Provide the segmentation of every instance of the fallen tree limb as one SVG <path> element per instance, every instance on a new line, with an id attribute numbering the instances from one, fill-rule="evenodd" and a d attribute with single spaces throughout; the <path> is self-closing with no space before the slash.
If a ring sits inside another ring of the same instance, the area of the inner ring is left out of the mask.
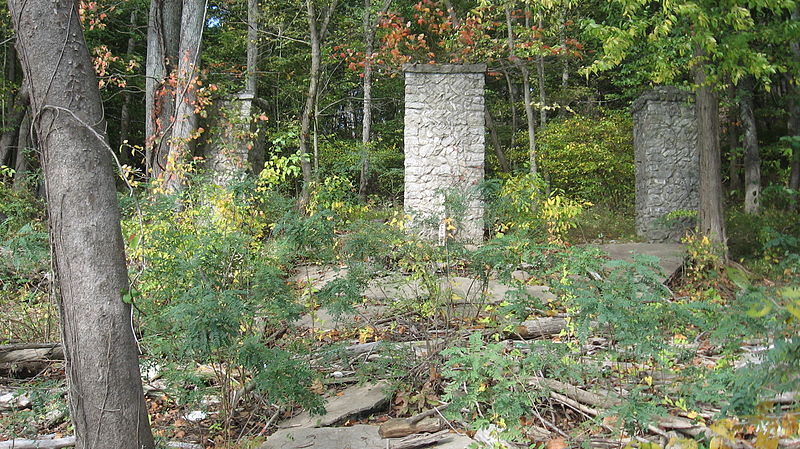
<path id="1" fill-rule="evenodd" d="M 70 436 L 56 439 L 44 437 L 37 439 L 16 439 L 0 442 L 0 449 L 60 449 L 75 446 L 76 440 L 74 436 Z M 181 449 L 203 449 L 202 445 L 191 443 L 186 443 L 175 441 L 166 442 L 166 447 Z"/>
<path id="2" fill-rule="evenodd" d="M 13 363 L 42 362 L 54 360 L 63 360 L 64 356 L 63 350 L 60 343 L 28 343 L 22 344 L 0 345 L 0 363 Z"/>
<path id="3" fill-rule="evenodd" d="M 2 442 L 0 442 L 0 449 L 58 449 L 75 446 L 75 436 L 70 436 L 68 437 L 53 439 L 14 439 Z"/>
<path id="4" fill-rule="evenodd" d="M 559 334 L 567 325 L 566 319 L 557 317 L 541 317 L 525 321 L 514 327 L 514 329 L 506 335 L 510 337 L 518 336 L 524 339 L 533 338 L 544 338 Z"/>
<path id="5" fill-rule="evenodd" d="M 570 384 L 565 383 L 551 379 L 543 378 L 535 378 L 534 382 L 545 385 L 552 390 L 580 403 L 594 407 L 606 409 L 615 407 L 622 403 L 620 399 L 611 395 L 601 395 L 593 393 Z M 658 417 L 657 427 L 653 426 L 649 426 L 649 430 L 664 437 L 663 429 L 670 430 L 675 430 L 690 436 L 695 437 L 702 435 L 709 438 L 716 434 L 707 427 L 694 423 L 688 419 L 670 415 Z"/>
<path id="6" fill-rule="evenodd" d="M 388 447 L 392 449 L 412 449 L 429 446 L 435 444 L 448 441 L 453 438 L 448 430 L 444 430 L 433 434 L 421 435 L 416 435 L 389 442 Z"/>

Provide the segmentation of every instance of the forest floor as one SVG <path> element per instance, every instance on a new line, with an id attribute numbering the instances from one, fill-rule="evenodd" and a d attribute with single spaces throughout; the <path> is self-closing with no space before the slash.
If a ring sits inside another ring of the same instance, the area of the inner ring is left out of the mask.
<path id="1" fill-rule="evenodd" d="M 326 397 L 327 414 L 315 417 L 296 409 L 275 407 L 252 391 L 246 379 L 237 379 L 217 393 L 188 401 L 173 395 L 157 364 L 144 363 L 143 378 L 154 433 L 166 447 L 309 448 L 418 448 L 462 449 L 474 443 L 493 448 L 538 446 L 553 449 L 574 447 L 665 449 L 713 448 L 800 448 L 797 398 L 791 394 L 771 399 L 784 411 L 756 422 L 741 418 L 721 418 L 717 407 L 683 403 L 673 387 L 685 381 L 683 367 L 712 370 L 726 363 L 749 364 L 763 348 L 765 341 L 747 342 L 730 355 L 700 332 L 693 342 L 670 335 L 677 349 L 690 352 L 668 367 L 620 356 L 611 335 L 595 335 L 578 340 L 569 311 L 550 288 L 536 283 L 530 267 L 520 266 L 511 276 L 523 285 L 526 294 L 549 305 L 548 312 L 517 323 L 496 313 L 513 289 L 496 279 L 482 280 L 451 274 L 439 274 L 434 285 L 401 273 L 371 281 L 354 313 L 338 316 L 320 308 L 272 337 L 276 342 L 309 337 L 318 345 L 308 361 L 320 373 L 311 390 Z M 0 351 L 0 422 L 0 448 L 69 447 L 71 427 L 66 418 L 64 372 L 57 348 L 45 346 L 15 353 L 7 346 Z M 681 271 L 685 251 L 681 245 L 618 243 L 600 247 L 609 255 L 609 273 L 585 273 L 588 278 L 610 276 L 614 260 L 630 260 L 633 253 L 655 256 L 664 275 Z M 554 362 L 586 370 L 584 378 L 552 368 L 529 368 L 525 364 L 547 345 L 575 346 L 568 359 Z M 346 274 L 346 266 L 300 266 L 292 282 L 315 291 Z M 462 416 L 491 423 L 476 432 L 466 421 L 452 418 L 446 408 L 460 399 L 459 389 L 484 401 L 471 410 L 462 405 Z M 447 299 L 444 312 L 428 315 L 402 305 L 434 294 Z M 503 422 L 503 408 L 519 407 L 514 400 L 535 407 L 519 419 L 521 424 Z M 193 366 L 194 375 L 212 385 L 219 379 L 220 367 Z M 660 410 L 641 418 L 652 399 L 638 401 L 646 392 L 649 398 L 661 398 Z M 47 439 L 30 444 L 20 438 Z M 525 446 L 514 445 L 505 440 L 525 441 Z M 506 366 L 510 359 L 521 364 Z"/>

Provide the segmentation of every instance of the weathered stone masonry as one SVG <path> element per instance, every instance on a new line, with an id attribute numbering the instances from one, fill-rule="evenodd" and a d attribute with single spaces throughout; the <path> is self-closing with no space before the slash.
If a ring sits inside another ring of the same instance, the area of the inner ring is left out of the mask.
<path id="1" fill-rule="evenodd" d="M 686 231 L 686 225 L 674 222 L 668 227 L 664 215 L 677 210 L 697 210 L 698 204 L 699 162 L 697 148 L 697 134 L 694 105 L 690 101 L 690 94 L 676 88 L 661 87 L 644 94 L 633 103 L 636 186 L 636 229 L 638 235 L 652 241 L 672 241 L 680 239 Z"/>
<path id="2" fill-rule="evenodd" d="M 405 162 L 405 184 L 404 203 L 405 213 L 412 216 L 410 227 L 424 238 L 441 241 L 447 231 L 446 218 L 460 218 L 457 229 L 448 233 L 461 241 L 480 242 L 483 237 L 483 202 L 478 190 L 484 178 L 485 129 L 484 114 L 484 75 L 486 68 L 485 64 L 463 65 L 420 65 L 405 65 L 405 128 L 404 132 Z M 463 217 L 449 217 L 445 207 L 445 196 L 460 197 L 466 207 Z"/>

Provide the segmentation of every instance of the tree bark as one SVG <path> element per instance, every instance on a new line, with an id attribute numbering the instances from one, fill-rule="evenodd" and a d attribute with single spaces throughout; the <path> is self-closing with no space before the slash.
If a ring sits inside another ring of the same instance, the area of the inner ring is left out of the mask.
<path id="1" fill-rule="evenodd" d="M 308 202 L 310 193 L 309 189 L 312 179 L 312 167 L 309 158 L 309 141 L 312 119 L 315 119 L 315 107 L 319 86 L 319 79 L 321 68 L 321 46 L 326 36 L 329 23 L 338 0 L 333 0 L 323 14 L 321 27 L 317 18 L 316 0 L 306 0 L 311 50 L 311 64 L 309 72 L 309 85 L 301 118 L 301 126 L 299 139 L 300 147 L 301 166 L 303 178 L 303 187 L 298 201 L 302 209 Z"/>
<path id="2" fill-rule="evenodd" d="M 540 126 L 544 126 L 547 121 L 547 111 L 546 107 L 547 103 L 545 81 L 545 72 L 544 57 L 541 53 L 537 58 L 537 64 L 538 84 L 540 108 Z M 543 28 L 543 20 L 540 18 L 537 26 L 541 29 Z"/>
<path id="3" fill-rule="evenodd" d="M 25 179 L 29 170 L 28 152 L 32 146 L 30 141 L 31 123 L 30 114 L 25 114 L 24 118 L 19 128 L 19 132 L 17 140 L 17 147 L 15 169 L 13 184 L 13 189 L 19 191 L 23 190 L 25 186 Z"/>
<path id="4" fill-rule="evenodd" d="M 510 171 L 510 167 L 501 146 L 494 121 L 487 103 L 485 109 L 485 117 L 486 125 L 490 133 L 490 139 L 491 141 L 500 166 L 502 171 L 509 173 Z"/>
<path id="5" fill-rule="evenodd" d="M 126 89 L 123 93 L 123 102 L 120 113 L 120 127 L 118 149 L 121 153 L 121 158 L 127 160 L 128 151 L 124 150 L 123 147 L 126 143 L 128 139 L 130 120 L 130 116 L 131 92 Z M 135 10 L 131 12 L 130 19 L 131 34 L 129 36 L 127 44 L 127 55 L 134 55 L 136 41 L 134 37 L 133 30 L 135 29 L 137 17 L 137 11 Z"/>
<path id="6" fill-rule="evenodd" d="M 122 293 L 129 288 L 118 206 L 100 95 L 92 62 L 85 43 L 75 1 L 69 0 L 34 2 L 10 0 L 9 7 L 16 32 L 17 44 L 30 94 L 33 123 L 42 153 L 53 260 L 59 288 L 57 299 L 61 318 L 70 410 L 76 434 L 76 448 L 81 449 L 111 447 L 122 449 L 150 449 L 154 446 L 141 384 L 136 343 L 131 323 L 131 306 L 122 301 Z"/>
<path id="7" fill-rule="evenodd" d="M 176 69 L 179 50 L 182 8 L 182 0 L 151 0 L 148 24 L 146 70 L 145 145 L 146 172 L 154 179 L 160 178 L 167 162 L 168 144 L 172 129 L 172 119 L 175 107 L 175 81 L 172 76 Z"/>
<path id="8" fill-rule="evenodd" d="M 695 49 L 695 55 L 699 60 L 694 68 L 694 76 L 696 100 L 696 114 L 698 138 L 698 148 L 700 164 L 699 171 L 700 180 L 699 191 L 699 231 L 701 235 L 705 235 L 714 243 L 722 258 L 727 260 L 727 247 L 722 202 L 721 175 L 721 162 L 719 138 L 719 99 L 717 94 L 707 85 L 705 69 L 705 53 L 700 49 Z"/>
<path id="9" fill-rule="evenodd" d="M 185 174 L 184 165 L 191 154 L 194 141 L 194 134 L 197 128 L 197 95 L 200 61 L 200 50 L 205 19 L 205 0 L 184 0 L 181 15 L 180 44 L 178 56 L 175 95 L 175 108 L 172 133 L 169 142 L 169 147 L 163 180 L 163 187 L 165 191 L 172 193 L 180 191 L 184 183 Z"/>
<path id="10" fill-rule="evenodd" d="M 359 180 L 359 196 L 362 202 L 366 202 L 367 196 L 369 177 L 369 144 L 371 140 L 372 108 L 372 71 L 371 58 L 374 51 L 374 42 L 377 23 L 381 14 L 385 13 L 389 8 L 391 4 L 391 0 L 385 0 L 381 12 L 373 18 L 371 13 L 372 5 L 372 0 L 365 0 L 364 6 L 365 8 L 363 24 L 365 41 L 365 60 L 364 65 L 362 123 L 362 150 Z"/>
<path id="11" fill-rule="evenodd" d="M 530 173 L 536 175 L 537 171 L 535 129 L 535 120 L 531 97 L 530 78 L 528 67 L 516 55 L 511 11 L 509 7 L 505 7 L 505 11 L 508 37 L 508 47 L 511 60 L 520 71 L 522 76 L 523 86 L 523 96 L 527 122 L 528 131 L 529 153 Z"/>
<path id="12" fill-rule="evenodd" d="M 731 108 L 728 118 L 729 122 L 728 129 L 728 141 L 729 155 L 728 159 L 729 163 L 728 171 L 729 181 L 729 190 L 736 193 L 741 187 L 741 179 L 738 172 L 738 168 L 739 160 L 738 156 L 739 138 L 738 127 L 739 115 L 735 108 Z M 731 85 L 729 89 L 729 96 L 732 102 L 734 100 L 736 91 L 735 86 Z"/>
<path id="13" fill-rule="evenodd" d="M 257 68 L 259 56 L 258 47 L 258 40 L 259 24 L 258 22 L 260 15 L 258 0 L 248 0 L 247 4 L 248 8 L 247 59 L 246 88 L 246 92 L 252 94 L 254 98 L 257 96 Z"/>
<path id="14" fill-rule="evenodd" d="M 744 144 L 745 190 L 744 209 L 745 213 L 752 214 L 758 213 L 760 201 L 761 181 L 761 164 L 755 118 L 753 110 L 754 80 L 752 76 L 746 76 L 740 87 L 740 114 L 744 137 Z"/>
<path id="15" fill-rule="evenodd" d="M 14 145 L 17 137 L 20 126 L 27 112 L 29 101 L 28 89 L 24 81 L 16 96 L 7 125 L 9 129 L 4 132 L 0 138 L 0 165 L 4 165 L 11 155 L 14 149 Z"/>
<path id="16" fill-rule="evenodd" d="M 507 70 L 503 70 L 504 76 L 506 80 L 508 92 L 508 97 L 511 115 L 511 123 L 512 145 L 513 143 L 513 135 L 517 129 L 516 102 L 515 87 Z"/>
<path id="17" fill-rule="evenodd" d="M 800 87 L 797 83 L 796 79 L 789 96 L 789 121 L 788 126 L 790 135 L 800 138 Z M 799 198 L 797 192 L 800 188 L 800 149 L 797 144 L 793 146 L 792 159 L 790 173 L 789 188 L 794 190 L 794 201 L 791 206 L 791 210 L 797 210 Z M 800 65 L 800 40 L 794 40 L 790 45 L 795 63 Z M 797 5 L 791 16 L 793 21 L 800 21 L 800 5 Z"/>

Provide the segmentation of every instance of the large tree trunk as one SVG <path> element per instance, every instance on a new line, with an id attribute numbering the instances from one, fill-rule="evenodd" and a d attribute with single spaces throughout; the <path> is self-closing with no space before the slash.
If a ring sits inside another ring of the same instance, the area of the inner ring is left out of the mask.
<path id="1" fill-rule="evenodd" d="M 745 192 L 744 209 L 745 213 L 751 214 L 758 213 L 759 209 L 761 184 L 761 172 L 760 168 L 761 164 L 758 142 L 755 118 L 753 110 L 754 80 L 751 76 L 747 76 L 742 82 L 740 89 L 740 114 L 744 137 L 744 145 L 745 153 L 744 157 L 745 177 Z"/>
<path id="2" fill-rule="evenodd" d="M 537 174 L 537 165 L 535 131 L 535 119 L 531 97 L 530 78 L 528 67 L 515 55 L 515 46 L 513 29 L 512 16 L 510 8 L 506 6 L 505 10 L 508 38 L 508 47 L 511 60 L 520 71 L 522 76 L 523 86 L 523 96 L 527 122 L 529 147 L 529 152 L 530 174 Z"/>
<path id="3" fill-rule="evenodd" d="M 77 448 L 152 449 L 154 445 L 144 400 L 137 358 L 137 347 L 130 319 L 131 307 L 123 301 L 122 294 L 129 288 L 118 206 L 100 95 L 91 59 L 85 44 L 76 4 L 73 0 L 34 1 L 10 0 L 9 7 L 16 31 L 17 43 L 30 93 L 32 113 L 42 155 L 53 257 L 59 287 L 58 300 L 68 383 L 70 413 L 74 424 Z"/>
<path id="4" fill-rule="evenodd" d="M 168 142 L 171 136 L 173 115 L 175 108 L 175 83 L 170 77 L 176 71 L 180 42 L 181 17 L 183 4 L 181 0 L 151 0 L 148 23 L 146 73 L 145 138 L 146 170 L 153 179 L 160 179 L 166 166 L 169 147 Z"/>
<path id="5" fill-rule="evenodd" d="M 699 193 L 699 232 L 708 237 L 715 245 L 723 258 L 727 259 L 727 246 L 722 203 L 721 174 L 721 162 L 719 138 L 719 101 L 718 96 L 711 88 L 707 86 L 704 62 L 699 61 L 694 69 L 694 79 L 696 86 L 696 109 L 698 140 L 698 148 L 700 164 L 699 171 L 700 180 Z M 703 59 L 706 54 L 701 50 L 696 50 L 696 56 Z"/>
<path id="6" fill-rule="evenodd" d="M 175 109 L 172 134 L 169 143 L 169 148 L 164 175 L 163 186 L 166 191 L 174 193 L 182 189 L 185 176 L 184 165 L 191 155 L 195 137 L 198 117 L 195 111 L 197 106 L 197 90 L 199 86 L 197 82 L 200 72 L 200 49 L 205 19 L 205 0 L 184 0 L 182 9 L 180 43 L 178 57 L 175 96 Z"/>

